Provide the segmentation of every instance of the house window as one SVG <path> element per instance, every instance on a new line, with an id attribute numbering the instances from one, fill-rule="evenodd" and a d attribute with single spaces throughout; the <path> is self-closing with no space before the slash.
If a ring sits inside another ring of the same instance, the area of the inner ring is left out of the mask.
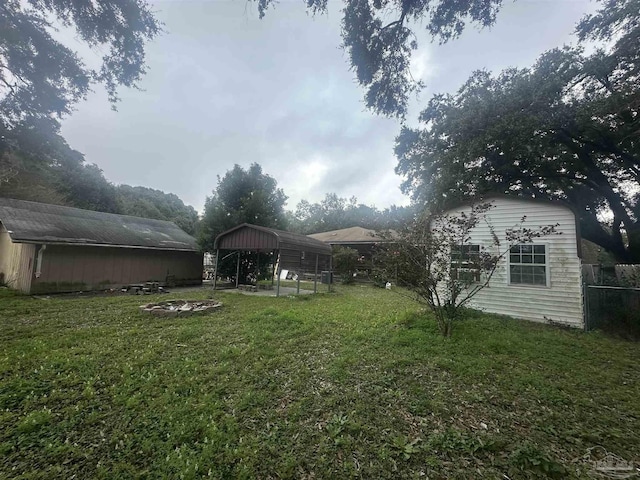
<path id="1" fill-rule="evenodd" d="M 536 285 L 547 286 L 547 258 L 546 245 L 520 244 L 511 247 L 509 257 L 509 262 L 510 284 Z"/>
<path id="2" fill-rule="evenodd" d="M 451 250 L 451 274 L 453 279 L 468 282 L 480 282 L 480 277 L 479 259 L 480 253 L 480 245 L 452 245 Z"/>

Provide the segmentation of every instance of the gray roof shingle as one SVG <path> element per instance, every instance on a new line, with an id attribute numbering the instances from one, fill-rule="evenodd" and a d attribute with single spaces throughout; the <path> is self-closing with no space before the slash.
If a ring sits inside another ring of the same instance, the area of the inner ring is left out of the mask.
<path id="1" fill-rule="evenodd" d="M 31 243 L 72 244 L 147 248 L 167 250 L 198 251 L 198 246 L 196 240 L 171 222 L 159 220 L 92 211 L 69 207 L 4 198 L 0 198 L 0 221 L 8 231 L 13 243 Z"/>

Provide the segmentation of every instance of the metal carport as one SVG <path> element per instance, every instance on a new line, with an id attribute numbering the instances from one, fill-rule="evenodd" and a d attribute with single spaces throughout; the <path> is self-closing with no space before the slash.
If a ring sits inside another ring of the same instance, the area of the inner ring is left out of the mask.
<path id="1" fill-rule="evenodd" d="M 332 255 L 332 248 L 323 242 L 303 235 L 276 229 L 244 223 L 222 233 L 217 236 L 214 243 L 215 252 L 214 281 L 214 291 L 216 287 L 220 251 L 238 251 L 238 263 L 242 252 L 256 252 L 260 253 L 273 252 L 276 258 L 274 271 L 274 275 L 277 280 L 277 297 L 280 292 L 280 274 L 284 268 L 298 273 L 298 282 L 303 273 L 314 273 L 314 291 L 317 291 L 317 284 L 318 272 L 332 269 L 331 261 Z"/>

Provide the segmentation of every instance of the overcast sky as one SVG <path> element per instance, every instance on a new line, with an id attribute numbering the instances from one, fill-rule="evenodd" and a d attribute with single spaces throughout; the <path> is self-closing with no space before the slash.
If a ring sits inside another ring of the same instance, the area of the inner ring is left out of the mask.
<path id="1" fill-rule="evenodd" d="M 87 161 L 98 165 L 111 182 L 145 186 L 174 193 L 201 212 L 206 197 L 216 187 L 217 179 L 236 164 L 246 167 L 257 161 L 289 196 L 287 208 L 292 210 L 301 199 L 318 202 L 330 191 L 344 197 L 356 196 L 360 202 L 380 208 L 409 204 L 398 188 L 402 179 L 395 175 L 394 139 L 400 128 L 399 121 L 378 117 L 363 108 L 363 90 L 355 82 L 344 51 L 340 49 L 341 2 L 330 0 L 328 15 L 312 17 L 305 12 L 303 0 L 283 0 L 260 21 L 255 6 L 240 0 L 177 0 L 151 2 L 167 31 L 148 46 L 148 72 L 141 84 L 142 90 L 122 90 L 117 112 L 111 111 L 104 91 L 98 88 L 63 124 L 63 135 L 72 147 L 84 153 Z M 423 38 L 412 65 L 413 76 L 424 79 L 428 86 L 412 104 L 407 120 L 411 125 L 432 94 L 456 91 L 474 70 L 484 68 L 495 71 L 512 66 L 525 67 L 531 65 L 542 51 L 573 41 L 572 29 L 584 13 L 594 11 L 598 5 L 587 0 L 520 0 L 514 3 L 506 2 L 492 30 L 467 30 L 462 38 L 441 47 Z"/>

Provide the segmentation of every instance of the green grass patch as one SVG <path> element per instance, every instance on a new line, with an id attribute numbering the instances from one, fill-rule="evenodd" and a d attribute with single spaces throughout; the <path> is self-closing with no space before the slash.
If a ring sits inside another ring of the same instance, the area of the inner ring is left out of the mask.
<path id="1" fill-rule="evenodd" d="M 224 307 L 207 316 L 180 318 L 151 317 L 137 311 L 142 298 L 130 296 L 40 299 L 2 294 L 0 308 L 0 478 L 351 478 L 591 478 L 590 450 L 597 446 L 632 462 L 640 463 L 640 370 L 637 344 L 588 333 L 479 314 L 456 326 L 450 340 L 439 336 L 433 319 L 416 304 L 390 291 L 364 286 L 335 286 L 334 293 L 277 298 L 218 293 Z M 143 302 L 168 299 L 167 295 L 145 297 Z M 180 297 L 205 298 L 205 290 Z"/>

